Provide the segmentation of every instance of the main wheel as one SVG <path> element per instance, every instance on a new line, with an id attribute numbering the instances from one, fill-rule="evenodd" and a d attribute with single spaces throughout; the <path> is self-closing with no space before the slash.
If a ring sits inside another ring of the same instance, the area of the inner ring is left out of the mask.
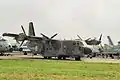
<path id="1" fill-rule="evenodd" d="M 27 52 L 24 52 L 24 55 L 27 55 Z"/>
<path id="2" fill-rule="evenodd" d="M 62 57 L 60 56 L 58 56 L 58 59 L 62 59 Z"/>
<path id="3" fill-rule="evenodd" d="M 63 57 L 63 60 L 67 59 L 65 58 L 67 57 Z"/>
<path id="4" fill-rule="evenodd" d="M 45 57 L 44 55 L 44 59 L 47 59 L 46 55 Z"/>
<path id="5" fill-rule="evenodd" d="M 34 55 L 37 55 L 37 53 L 34 53 Z"/>
<path id="6" fill-rule="evenodd" d="M 51 57 L 48 57 L 48 59 L 51 59 Z"/>
<path id="7" fill-rule="evenodd" d="M 77 60 L 81 60 L 80 57 L 81 56 L 76 56 L 75 59 L 75 60 L 79 61 Z"/>

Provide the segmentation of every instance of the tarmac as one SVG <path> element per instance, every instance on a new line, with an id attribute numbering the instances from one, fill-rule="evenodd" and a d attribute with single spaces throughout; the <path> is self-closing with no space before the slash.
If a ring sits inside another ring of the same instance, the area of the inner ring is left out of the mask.
<path id="1" fill-rule="evenodd" d="M 26 59 L 30 60 L 28 59 L 33 60 L 59 60 L 57 58 L 47 59 L 43 59 L 43 57 L 39 55 L 34 55 L 31 53 L 27 53 L 29 54 L 25 55 L 21 52 L 15 52 L 11 53 L 5 53 L 10 55 L 6 56 L 0 56 L 0 60 L 13 60 L 22 59 Z M 84 62 L 93 62 L 97 63 L 95 62 L 106 63 L 120 63 L 120 59 L 116 59 L 104 58 L 91 58 L 93 59 L 87 58 L 82 58 L 81 60 Z M 75 61 L 74 58 L 67 58 L 66 61 Z"/>

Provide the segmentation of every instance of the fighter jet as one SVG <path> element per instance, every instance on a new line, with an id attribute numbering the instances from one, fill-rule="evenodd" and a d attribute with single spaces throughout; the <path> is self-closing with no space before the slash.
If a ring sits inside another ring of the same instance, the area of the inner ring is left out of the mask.
<path id="1" fill-rule="evenodd" d="M 115 58 L 113 57 L 117 56 L 119 60 L 120 56 L 120 43 L 118 41 L 118 45 L 114 45 L 111 38 L 109 37 L 111 36 L 107 36 L 109 43 L 109 45 L 106 44 L 103 49 L 103 52 L 102 53 L 106 56 L 104 57 L 108 57 L 108 56 L 112 58 Z"/>
<path id="2" fill-rule="evenodd" d="M 42 55 L 44 58 L 48 58 L 57 57 L 59 59 L 66 59 L 66 57 L 74 57 L 76 61 L 77 60 L 80 60 L 81 57 L 84 56 L 84 53 L 88 53 L 88 50 L 90 53 L 90 49 L 83 47 L 83 43 L 81 41 L 77 40 L 59 40 L 53 39 L 56 35 L 57 37 L 57 33 L 50 37 L 47 36 L 42 33 L 41 32 L 42 37 L 39 37 L 35 36 L 34 25 L 33 27 L 33 22 L 30 22 L 29 25 L 29 33 L 27 36 L 26 33 L 22 25 L 21 26 L 21 27 L 23 31 L 23 33 L 16 34 L 8 33 L 3 33 L 3 37 L 4 36 L 14 37 L 15 38 L 17 42 L 22 41 L 20 45 L 21 46 L 24 42 L 25 40 L 29 41 L 27 42 L 27 46 L 33 53 Z"/>

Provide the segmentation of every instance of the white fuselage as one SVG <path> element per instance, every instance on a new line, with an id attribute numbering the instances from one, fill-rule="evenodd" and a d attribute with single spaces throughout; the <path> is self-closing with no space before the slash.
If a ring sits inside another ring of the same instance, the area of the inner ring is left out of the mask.
<path id="1" fill-rule="evenodd" d="M 5 40 L 1 39 L 0 42 L 0 52 L 5 52 L 9 51 L 9 50 L 11 47 L 9 43 Z"/>

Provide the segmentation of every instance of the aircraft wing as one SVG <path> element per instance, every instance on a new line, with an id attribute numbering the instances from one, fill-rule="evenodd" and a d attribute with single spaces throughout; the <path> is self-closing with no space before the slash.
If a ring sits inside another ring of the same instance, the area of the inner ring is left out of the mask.
<path id="1" fill-rule="evenodd" d="M 43 40 L 43 38 L 41 37 L 31 36 L 27 36 L 27 40 Z"/>
<path id="2" fill-rule="evenodd" d="M 18 34 L 8 33 L 3 33 L 2 37 L 3 36 L 14 37 L 18 37 L 19 35 Z"/>

